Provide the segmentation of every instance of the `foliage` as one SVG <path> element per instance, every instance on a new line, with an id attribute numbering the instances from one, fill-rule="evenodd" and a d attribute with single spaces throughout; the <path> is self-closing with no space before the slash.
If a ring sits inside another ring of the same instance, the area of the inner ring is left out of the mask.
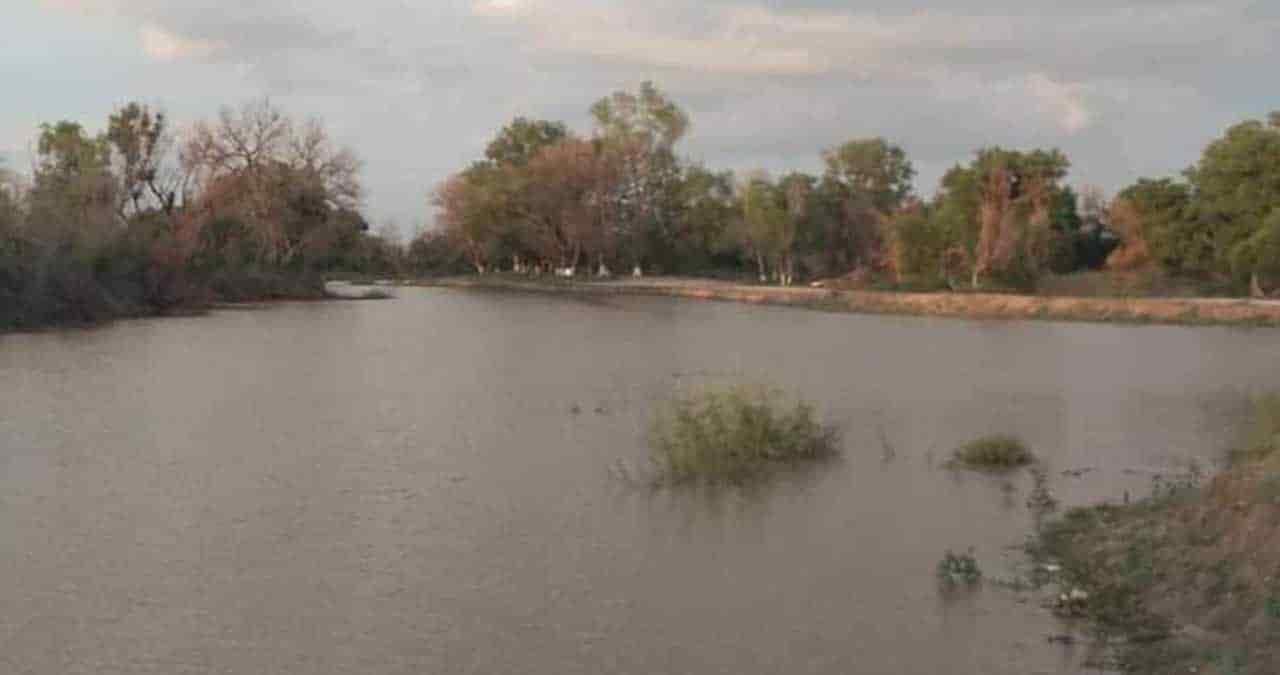
<path id="1" fill-rule="evenodd" d="M 0 179 L 0 330 L 29 329 L 58 323 L 88 323 L 112 318 L 189 310 L 214 301 L 323 296 L 322 274 L 335 270 L 389 271 L 400 266 L 399 246 L 387 239 L 371 236 L 359 210 L 359 163 L 348 150 L 334 147 L 318 120 L 298 124 L 264 100 L 223 111 L 215 123 L 198 122 L 179 153 L 170 142 L 168 117 L 132 102 L 110 114 L 104 132 L 93 136 L 80 124 L 66 121 L 42 125 L 29 190 L 7 172 Z"/>
<path id="2" fill-rule="evenodd" d="M 567 139 L 570 135 L 568 129 L 563 123 L 517 117 L 500 131 L 487 147 L 485 153 L 487 159 L 497 165 L 510 166 L 525 166 L 544 149 Z"/>
<path id="3" fill-rule="evenodd" d="M 656 415 L 650 434 L 653 458 L 663 478 L 677 482 L 696 479 L 737 481 L 758 476 L 769 469 L 832 457 L 838 449 L 837 432 L 817 421 L 813 406 L 802 401 L 792 402 L 773 390 L 748 385 L 720 389 L 709 389 L 677 397 Z"/>
<path id="4" fill-rule="evenodd" d="M 951 460 L 954 465 L 971 468 L 1003 470 L 1024 466 L 1034 461 L 1034 457 L 1025 443 L 1017 437 L 1006 435 L 993 435 L 977 439 L 962 446 L 955 451 Z"/>
<path id="5" fill-rule="evenodd" d="M 1186 172 L 1186 181 L 1143 179 L 1121 192 L 1111 210 L 1124 237 L 1124 244 L 1111 259 L 1112 267 L 1131 268 L 1150 262 L 1173 274 L 1232 279 L 1237 292 L 1265 295 L 1280 289 L 1280 232 L 1280 216 L 1275 215 L 1280 204 L 1280 116 L 1272 115 L 1268 122 L 1249 120 L 1228 128 L 1224 135 L 1208 144 L 1197 164 Z"/>

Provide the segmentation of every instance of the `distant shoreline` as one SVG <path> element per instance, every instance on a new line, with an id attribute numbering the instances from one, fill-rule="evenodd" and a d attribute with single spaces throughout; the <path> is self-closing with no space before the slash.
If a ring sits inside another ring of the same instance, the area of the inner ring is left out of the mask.
<path id="1" fill-rule="evenodd" d="M 416 286 L 561 294 L 646 295 L 801 307 L 832 312 L 909 315 L 998 320 L 1037 320 L 1134 323 L 1139 324 L 1280 326 L 1280 301 L 1212 298 L 1158 298 L 1074 297 L 957 292 L 937 293 L 830 289 L 826 288 L 759 286 L 704 279 L 661 277 L 591 281 L 539 280 L 498 275 L 455 277 L 407 282 Z"/>

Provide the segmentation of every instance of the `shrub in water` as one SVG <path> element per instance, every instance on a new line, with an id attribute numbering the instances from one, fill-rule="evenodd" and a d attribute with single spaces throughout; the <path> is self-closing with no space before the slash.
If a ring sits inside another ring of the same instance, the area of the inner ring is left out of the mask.
<path id="1" fill-rule="evenodd" d="M 709 389 L 676 398 L 657 414 L 651 433 L 653 457 L 664 479 L 679 481 L 692 479 L 739 480 L 782 465 L 825 458 L 836 454 L 836 431 L 818 422 L 813 407 L 804 401 L 791 402 L 774 390 L 761 387 L 736 386 L 725 389 Z"/>
<path id="2" fill-rule="evenodd" d="M 1011 469 L 1029 464 L 1035 459 L 1024 442 L 1016 437 L 1005 435 L 995 435 L 978 439 L 966 444 L 955 451 L 951 465 L 983 469 Z"/>
<path id="3" fill-rule="evenodd" d="M 962 584 L 969 585 L 975 584 L 981 579 L 982 574 L 972 550 L 960 555 L 948 550 L 938 564 L 937 573 L 939 580 L 948 585 L 958 585 Z"/>

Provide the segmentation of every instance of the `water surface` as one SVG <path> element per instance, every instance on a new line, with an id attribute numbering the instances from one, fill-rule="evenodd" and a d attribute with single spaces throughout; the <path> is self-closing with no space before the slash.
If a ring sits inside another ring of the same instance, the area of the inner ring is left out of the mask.
<path id="1" fill-rule="evenodd" d="M 403 288 L 394 302 L 293 304 L 188 318 L 120 322 L 94 331 L 0 336 L 0 673 L 58 673 L 952 673 L 1077 673 L 1084 650 L 1046 642 L 1061 627 L 1032 602 L 991 585 L 973 593 L 941 593 L 932 575 L 943 550 L 973 548 L 989 575 L 1004 574 L 1017 556 L 1006 550 L 1031 532 L 1025 475 L 1008 481 L 949 472 L 939 466 L 953 446 L 988 432 L 1020 433 L 1047 460 L 1056 494 L 1070 505 L 1147 493 L 1152 474 L 1214 461 L 1229 446 L 1250 394 L 1280 386 L 1277 330 L 984 322 L 829 314 L 796 309 L 646 298 L 580 299 Z M 764 381 L 802 393 L 845 429 L 843 461 L 751 492 L 649 491 L 627 486 L 618 467 L 644 468 L 649 413 L 676 386 L 705 381 Z M 1061 472 L 1093 468 L 1078 479 Z"/>

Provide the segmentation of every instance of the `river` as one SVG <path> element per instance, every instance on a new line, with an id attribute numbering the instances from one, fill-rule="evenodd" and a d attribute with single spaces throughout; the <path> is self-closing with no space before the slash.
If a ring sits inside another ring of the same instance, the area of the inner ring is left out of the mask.
<path id="1" fill-rule="evenodd" d="M 1026 438 L 1049 467 L 1053 492 L 1068 505 L 1147 494 L 1153 474 L 1221 460 L 1254 393 L 1280 387 L 1277 330 L 1007 322 L 829 314 L 799 309 L 638 297 L 578 298 L 405 288 L 391 301 L 287 304 L 194 317 L 125 321 L 86 331 L 0 336 L 0 673 L 247 673 L 735 673 L 1079 673 L 1088 648 L 1048 643 L 1063 628 L 1033 601 L 989 582 L 976 590 L 943 592 L 933 574 L 943 551 L 972 549 L 989 578 L 1010 574 L 1033 521 L 1025 503 L 1031 480 L 955 473 L 940 466 L 952 448 L 983 433 L 1010 432 Z M 709 381 L 763 381 L 802 394 L 843 430 L 843 460 L 751 490 L 644 489 L 621 477 L 644 470 L 649 414 L 674 388 Z"/>

